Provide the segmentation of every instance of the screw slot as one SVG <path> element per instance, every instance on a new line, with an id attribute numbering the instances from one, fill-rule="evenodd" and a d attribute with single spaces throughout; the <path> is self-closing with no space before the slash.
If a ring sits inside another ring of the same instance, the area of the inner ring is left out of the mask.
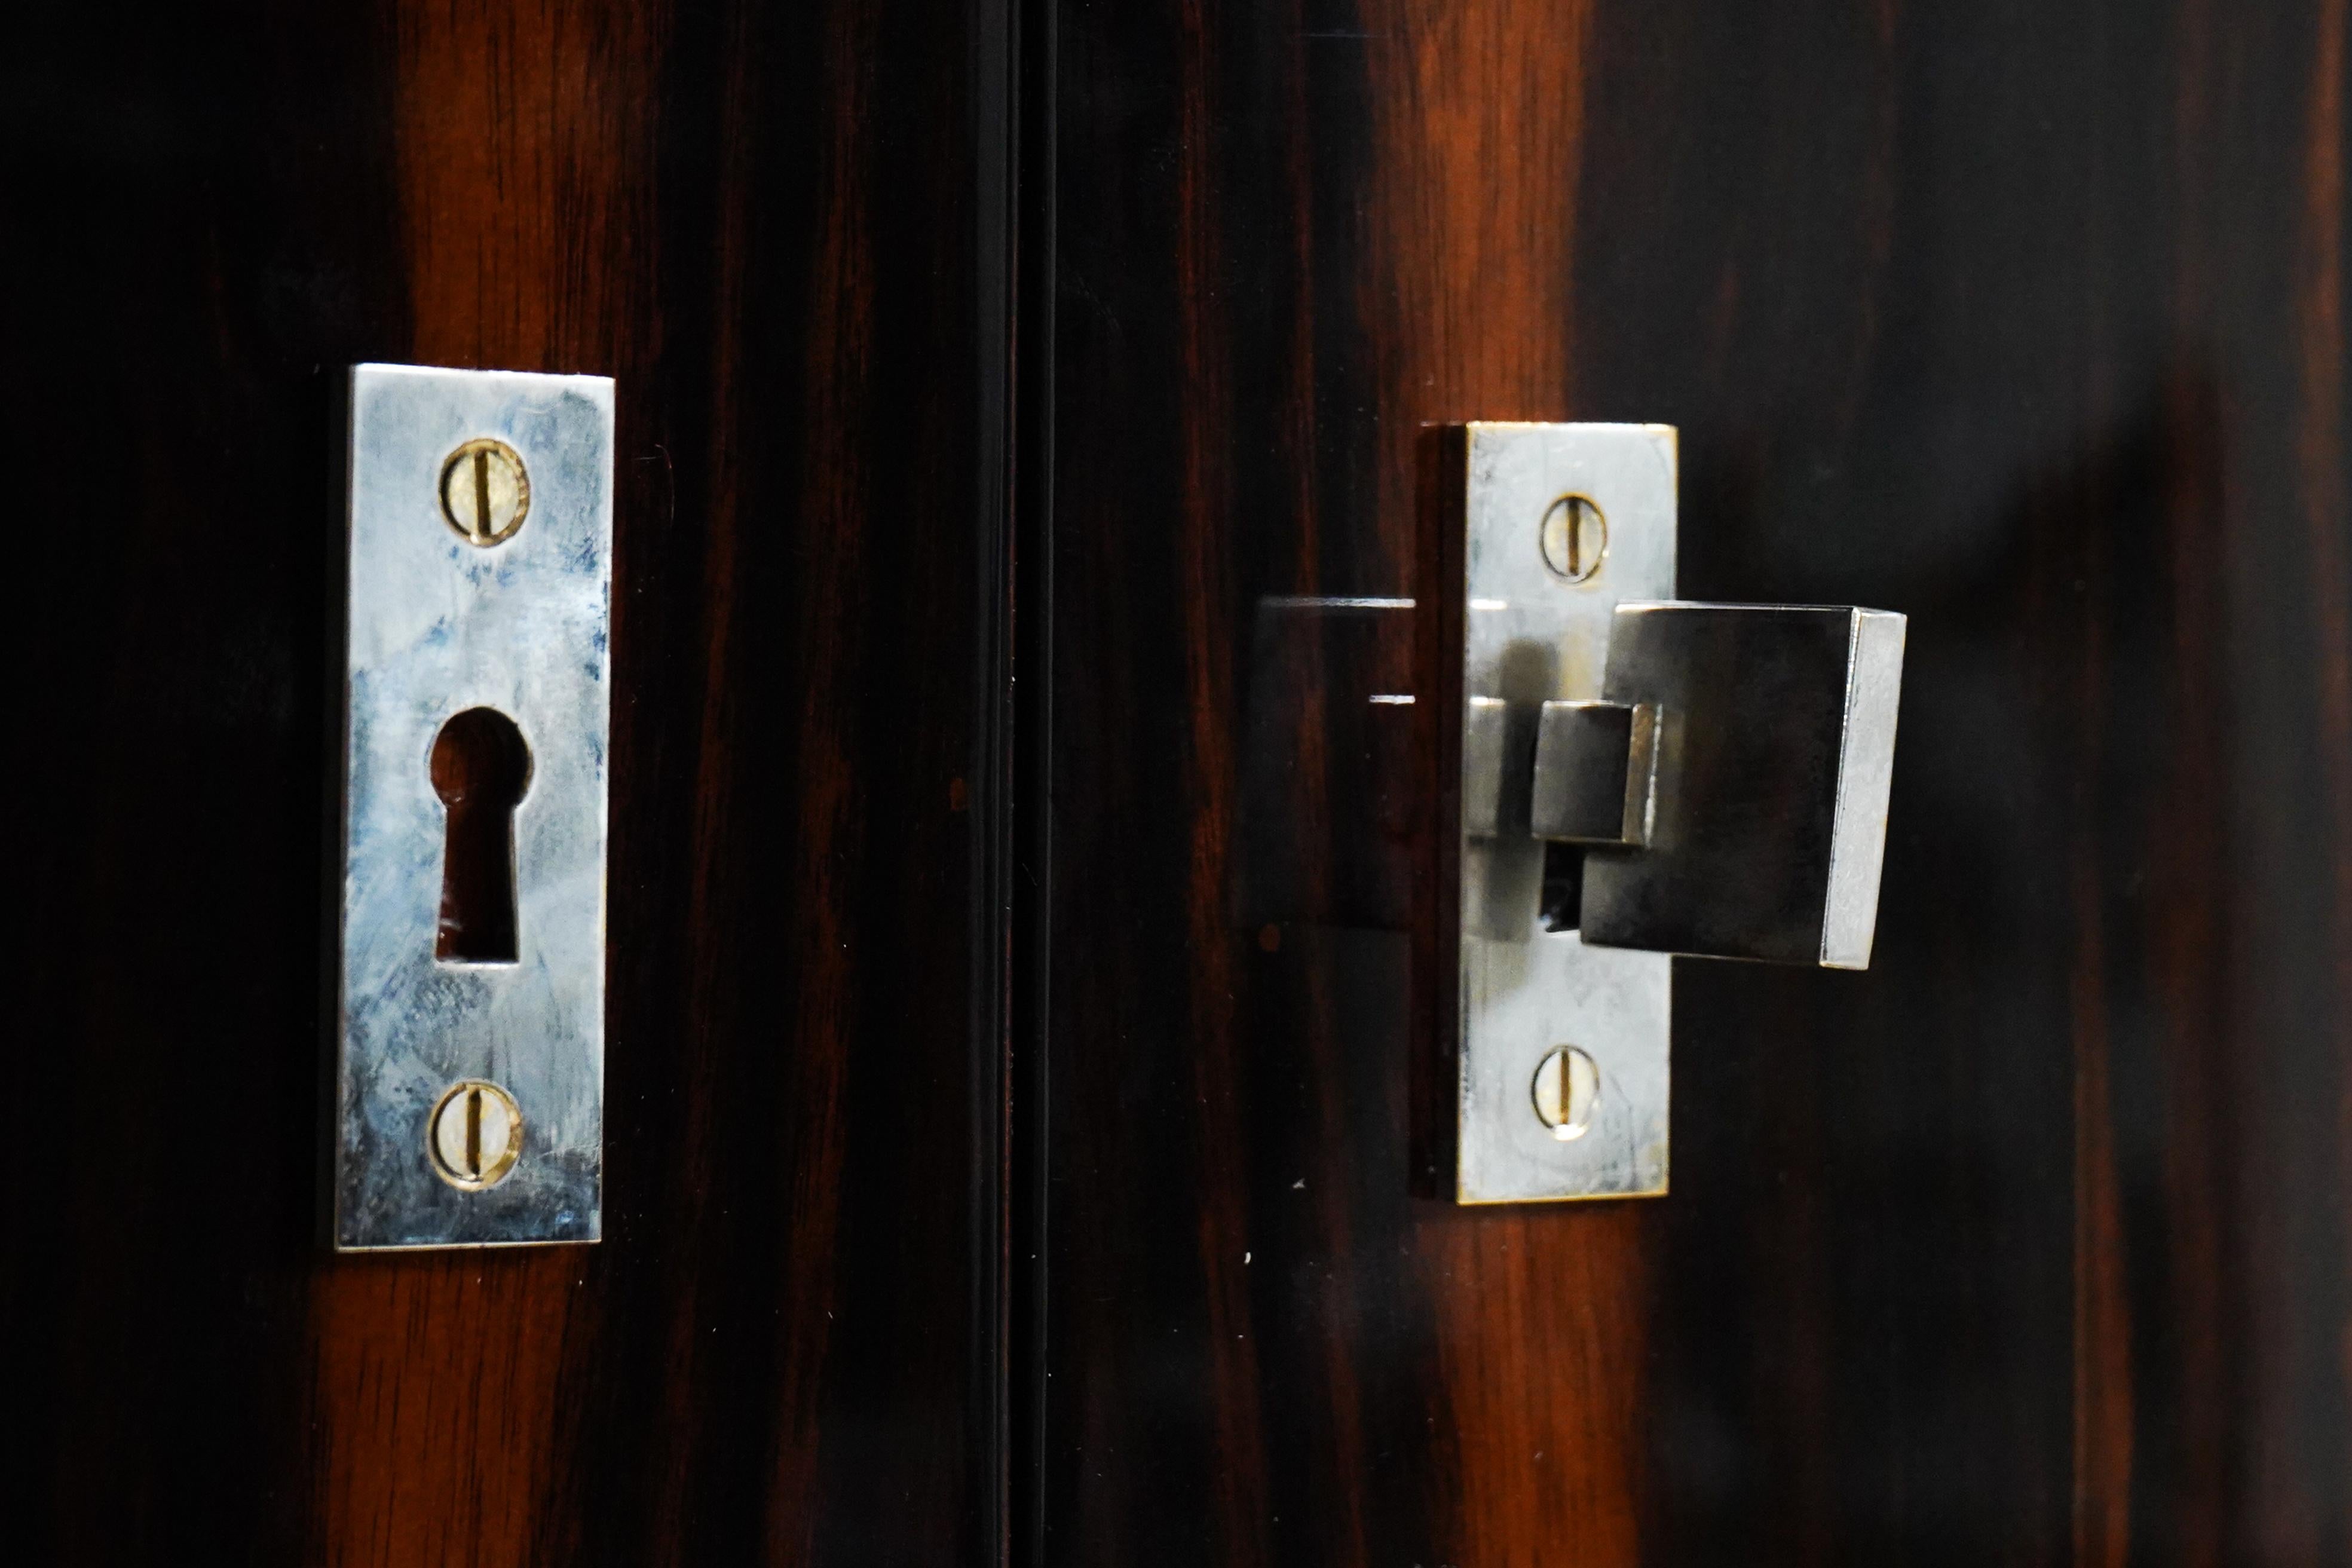
<path id="1" fill-rule="evenodd" d="M 478 1079 L 463 1079 L 451 1086 L 436 1104 L 428 1119 L 426 1146 L 436 1173 L 447 1184 L 464 1192 L 482 1191 L 497 1184 L 509 1173 L 520 1153 L 523 1138 L 523 1120 L 512 1097 L 497 1084 Z"/>
<path id="2" fill-rule="evenodd" d="M 447 524 L 471 545 L 486 548 L 505 541 L 520 529 L 529 510 L 530 496 L 527 469 L 516 450 L 503 441 L 485 437 L 464 442 L 443 463 L 438 487 L 441 510 Z"/>
<path id="3" fill-rule="evenodd" d="M 1588 497 L 1572 492 L 1559 498 L 1547 509 L 1540 525 L 1540 547 L 1546 565 L 1557 575 L 1572 584 L 1589 581 L 1599 570 L 1606 554 L 1608 540 L 1606 519 L 1599 506 Z"/>
<path id="4" fill-rule="evenodd" d="M 1597 1065 L 1588 1054 L 1571 1046 L 1561 1046 L 1546 1054 L 1537 1069 L 1531 1086 L 1536 1112 L 1555 1140 L 1565 1142 L 1581 1138 L 1589 1129 L 1601 1092 Z"/>

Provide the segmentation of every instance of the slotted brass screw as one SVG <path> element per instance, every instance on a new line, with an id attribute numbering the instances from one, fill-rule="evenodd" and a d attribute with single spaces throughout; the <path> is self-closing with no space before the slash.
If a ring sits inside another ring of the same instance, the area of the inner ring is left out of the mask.
<path id="1" fill-rule="evenodd" d="M 530 497 L 529 478 L 523 460 L 514 448 L 499 439 L 485 437 L 467 441 L 453 451 L 442 466 L 438 488 L 441 510 L 449 526 L 470 543 L 484 549 L 507 540 L 520 529 L 529 510 Z"/>
<path id="2" fill-rule="evenodd" d="M 493 1187 L 509 1175 L 520 1153 L 524 1131 L 522 1117 L 512 1097 L 500 1086 L 484 1079 L 461 1079 L 445 1091 L 428 1117 L 426 1148 L 436 1174 L 452 1186 L 469 1193 Z"/>
<path id="3" fill-rule="evenodd" d="M 1540 547 L 1547 566 L 1557 575 L 1570 583 L 1583 583 L 1599 571 L 1607 550 L 1607 519 L 1595 502 L 1581 494 L 1570 493 L 1553 501 L 1541 519 Z"/>
<path id="4" fill-rule="evenodd" d="M 1537 1115 L 1557 1141 L 1570 1141 L 1580 1138 L 1588 1131 L 1601 1094 L 1599 1067 L 1588 1054 L 1572 1046 L 1560 1046 L 1547 1053 L 1537 1068 L 1531 1087 Z"/>

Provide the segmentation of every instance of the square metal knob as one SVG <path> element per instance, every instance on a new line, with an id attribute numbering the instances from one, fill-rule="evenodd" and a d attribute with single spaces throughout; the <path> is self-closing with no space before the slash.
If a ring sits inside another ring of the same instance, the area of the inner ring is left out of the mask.
<path id="1" fill-rule="evenodd" d="M 1535 833 L 1585 843 L 1580 928 L 1586 943 L 1696 955 L 1865 968 L 1871 956 L 1906 626 L 1902 615 L 1855 608 L 1654 603 L 1615 608 L 1601 703 L 1546 703 L 1535 756 Z M 1635 717 L 1654 713 L 1654 725 L 1634 743 Z"/>

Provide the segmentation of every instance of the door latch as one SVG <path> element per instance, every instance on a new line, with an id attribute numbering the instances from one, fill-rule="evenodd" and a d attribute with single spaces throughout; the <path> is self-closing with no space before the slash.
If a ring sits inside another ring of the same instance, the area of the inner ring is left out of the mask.
<path id="1" fill-rule="evenodd" d="M 1442 694 L 1437 733 L 1459 744 L 1439 776 L 1458 780 L 1454 831 L 1441 833 L 1445 919 L 1459 931 L 1455 1197 L 1465 1204 L 1663 1194 L 1667 1184 L 1671 953 L 1866 968 L 1874 925 L 1906 633 L 1903 615 L 1857 608 L 1675 602 L 1676 433 L 1667 426 L 1485 424 L 1444 431 L 1435 474 L 1446 547 L 1461 549 L 1460 599 L 1439 606 L 1441 647 L 1459 647 L 1462 686 Z"/>

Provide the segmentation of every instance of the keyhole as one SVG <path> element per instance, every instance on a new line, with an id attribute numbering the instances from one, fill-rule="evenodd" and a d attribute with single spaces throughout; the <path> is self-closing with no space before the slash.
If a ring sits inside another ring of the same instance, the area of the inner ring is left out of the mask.
<path id="1" fill-rule="evenodd" d="M 448 719 L 436 738 L 430 759 L 430 782 L 446 809 L 443 884 L 435 955 L 446 963 L 513 963 L 519 958 L 512 814 L 527 789 L 530 770 L 530 751 L 513 721 L 493 709 L 473 707 Z"/>

